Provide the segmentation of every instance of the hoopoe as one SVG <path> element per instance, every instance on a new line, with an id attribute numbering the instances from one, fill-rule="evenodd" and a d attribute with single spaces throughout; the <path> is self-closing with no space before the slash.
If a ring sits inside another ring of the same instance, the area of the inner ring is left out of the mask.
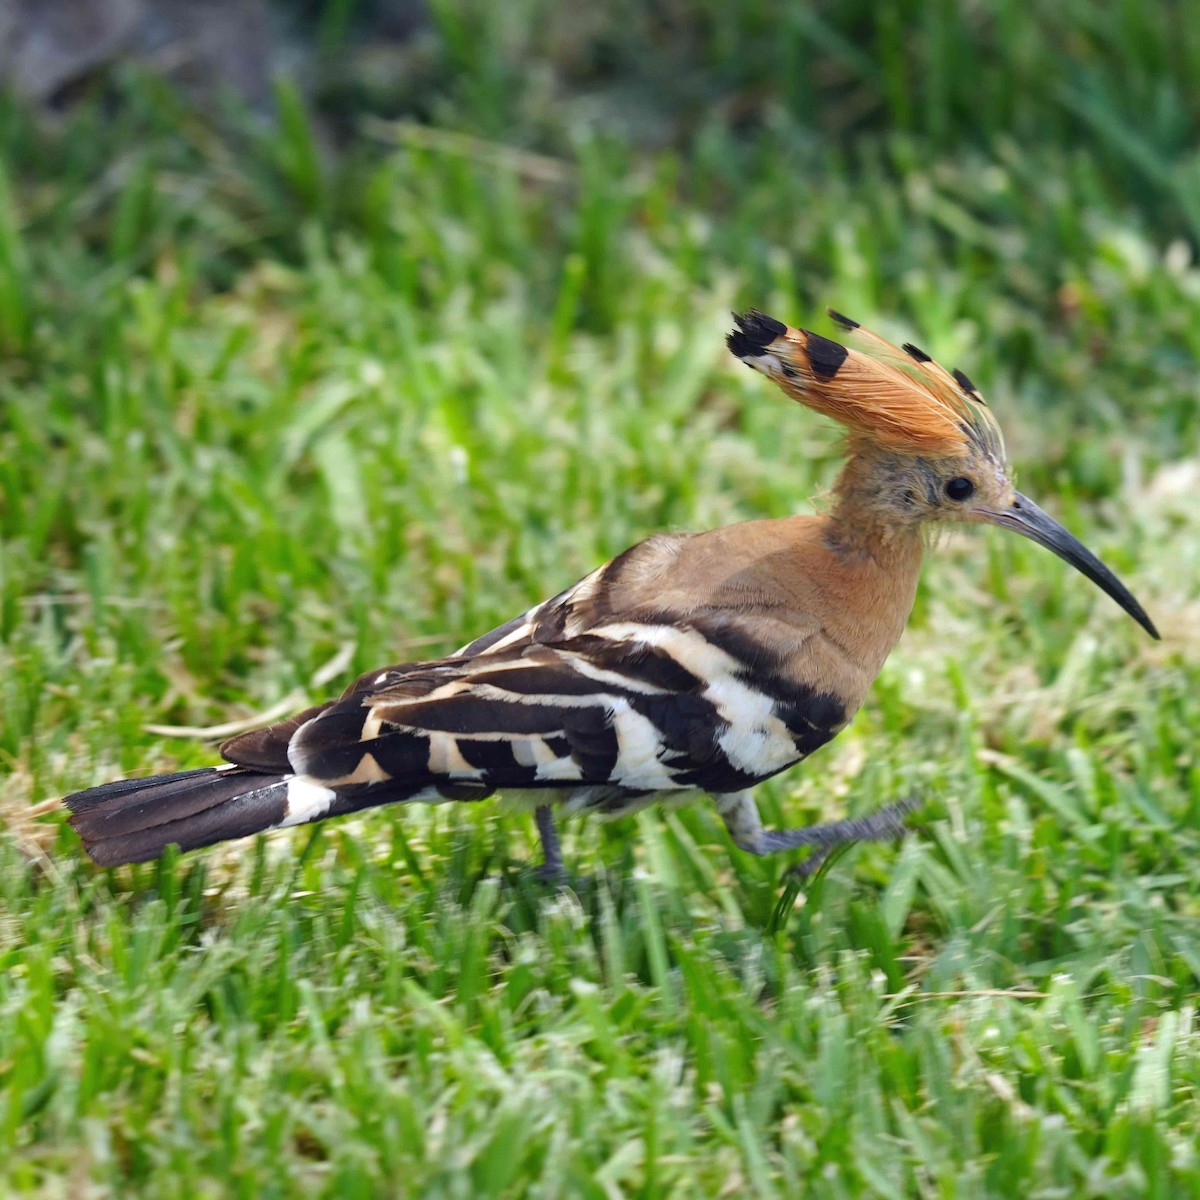
<path id="1" fill-rule="evenodd" d="M 1013 487 L 999 428 L 975 385 L 960 371 L 948 372 L 911 343 L 898 349 L 839 314 L 829 314 L 863 346 L 856 350 L 750 310 L 726 340 L 732 355 L 778 384 L 786 394 L 847 427 L 846 459 L 826 514 L 751 521 L 702 533 L 652 536 L 544 602 L 439 660 L 390 666 L 365 674 L 337 699 L 223 743 L 221 766 L 110 783 L 66 797 L 71 823 L 96 863 L 110 865 L 153 859 L 172 843 L 184 850 L 399 802 L 476 801 L 501 790 L 533 805 L 549 876 L 563 871 L 553 807 L 618 817 L 674 792 L 711 794 L 735 845 L 756 855 L 813 846 L 801 870 L 810 869 L 838 842 L 897 837 L 912 803 L 897 802 L 865 818 L 795 829 L 764 830 L 751 792 L 756 785 L 808 757 L 848 724 L 903 630 L 913 605 L 927 529 L 952 521 L 1002 525 L 1055 552 L 1105 591 L 1153 637 L 1159 637 L 1149 617 L 1117 577 L 1066 530 Z"/>

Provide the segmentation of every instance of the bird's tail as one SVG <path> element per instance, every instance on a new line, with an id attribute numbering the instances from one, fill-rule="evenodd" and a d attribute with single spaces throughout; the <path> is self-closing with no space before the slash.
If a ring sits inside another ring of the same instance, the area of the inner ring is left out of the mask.
<path id="1" fill-rule="evenodd" d="M 272 774 L 231 766 L 193 770 L 111 783 L 67 796 L 64 801 L 70 812 L 69 823 L 80 836 L 90 857 L 99 865 L 112 866 L 157 858 L 169 844 L 178 844 L 183 851 L 258 833 L 283 822 L 288 815 L 288 775 Z"/>

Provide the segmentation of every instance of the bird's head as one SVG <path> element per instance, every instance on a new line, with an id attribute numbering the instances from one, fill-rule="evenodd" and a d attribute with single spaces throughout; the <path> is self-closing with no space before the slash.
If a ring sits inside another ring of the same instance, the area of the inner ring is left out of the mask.
<path id="1" fill-rule="evenodd" d="M 845 477 L 844 487 L 853 489 L 853 502 L 865 513 L 896 527 L 948 521 L 990 523 L 1014 530 L 1055 553 L 1093 581 L 1156 639 L 1159 635 L 1149 617 L 1118 577 L 1069 532 L 1013 486 L 999 426 L 975 385 L 960 371 L 948 372 L 912 343 L 898 348 L 831 309 L 832 318 L 853 334 L 863 349 L 851 349 L 807 330 L 793 328 L 754 310 L 734 318 L 738 327 L 726 340 L 734 356 L 776 382 L 789 396 L 843 424 L 849 432 L 849 450 L 859 469 Z"/>

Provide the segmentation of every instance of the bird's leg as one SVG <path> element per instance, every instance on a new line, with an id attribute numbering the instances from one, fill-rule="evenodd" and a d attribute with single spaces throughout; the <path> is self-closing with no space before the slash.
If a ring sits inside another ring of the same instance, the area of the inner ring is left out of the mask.
<path id="1" fill-rule="evenodd" d="M 561 851 L 560 842 L 555 819 L 551 806 L 547 804 L 538 806 L 535 810 L 535 819 L 543 850 L 544 862 L 537 870 L 538 877 L 543 881 L 549 883 L 560 883 L 566 876 L 566 870 Z"/>
<path id="2" fill-rule="evenodd" d="M 734 842 L 742 849 L 759 856 L 807 845 L 815 847 L 815 852 L 793 870 L 802 875 L 809 875 L 833 849 L 842 844 L 858 840 L 883 841 L 900 838 L 907 831 L 902 819 L 919 806 L 915 797 L 898 801 L 864 817 L 793 829 L 765 830 L 762 826 L 756 804 L 750 792 L 738 792 L 714 797 L 718 809 Z"/>

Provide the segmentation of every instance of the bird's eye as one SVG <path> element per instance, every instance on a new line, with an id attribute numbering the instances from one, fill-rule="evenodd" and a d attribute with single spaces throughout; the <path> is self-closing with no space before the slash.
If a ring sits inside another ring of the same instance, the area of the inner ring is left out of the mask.
<path id="1" fill-rule="evenodd" d="M 975 484 L 967 477 L 956 477 L 947 481 L 944 487 L 945 495 L 953 501 L 962 502 L 969 498 L 975 492 Z"/>

